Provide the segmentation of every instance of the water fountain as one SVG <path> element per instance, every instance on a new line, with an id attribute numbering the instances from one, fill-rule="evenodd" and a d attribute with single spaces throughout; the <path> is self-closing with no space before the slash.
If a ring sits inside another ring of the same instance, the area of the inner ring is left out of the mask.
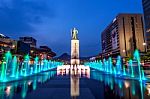
<path id="1" fill-rule="evenodd" d="M 108 62 L 108 70 L 111 75 L 113 71 L 112 69 L 113 65 L 112 63 L 112 59 L 113 58 L 109 57 Z"/>
<path id="2" fill-rule="evenodd" d="M 8 52 L 5 53 L 3 59 L 2 63 L 0 65 L 1 65 L 0 78 L 0 82 L 8 82 L 16 80 L 24 79 L 26 77 L 38 74 L 39 73 L 47 71 L 53 69 L 57 68 L 57 66 L 60 66 L 64 64 L 61 62 L 53 61 L 45 59 L 41 60 L 40 61 L 38 57 L 37 56 L 34 60 L 32 65 L 31 62 L 30 57 L 29 55 L 25 55 L 24 58 L 25 59 L 21 62 L 19 62 L 17 56 L 13 56 L 12 58 L 12 55 L 9 50 Z"/>
<path id="3" fill-rule="evenodd" d="M 121 60 L 122 62 L 121 56 L 118 56 L 117 59 L 116 68 L 117 74 L 121 74 L 122 72 L 122 64 Z"/>
<path id="4" fill-rule="evenodd" d="M 127 68 L 126 69 L 125 65 L 122 64 L 122 60 L 121 56 L 118 56 L 116 62 L 116 63 L 114 66 L 113 63 L 112 58 L 110 57 L 107 59 L 103 59 L 103 62 L 101 62 L 101 59 L 98 63 L 97 61 L 93 62 L 88 62 L 83 65 L 88 66 L 89 66 L 94 69 L 98 70 L 104 73 L 114 75 L 116 77 L 121 77 L 127 79 L 135 79 L 141 81 L 146 80 L 144 73 L 144 71 L 141 66 L 140 54 L 138 50 L 135 50 L 134 54 L 133 55 L 133 59 L 131 59 L 129 60 Z"/>
<path id="5" fill-rule="evenodd" d="M 129 69 L 130 67 L 129 72 L 131 77 L 134 77 L 134 73 L 133 66 L 133 62 L 131 58 L 129 61 Z"/>
<path id="6" fill-rule="evenodd" d="M 34 61 L 34 65 L 35 69 L 34 67 L 34 73 L 37 73 L 38 71 L 38 64 L 39 58 L 37 56 Z"/>
<path id="7" fill-rule="evenodd" d="M 12 62 L 12 77 L 16 77 L 16 74 L 15 76 L 16 73 L 17 68 L 18 70 L 17 58 L 18 57 L 14 56 Z"/>
<path id="8" fill-rule="evenodd" d="M 9 50 L 7 53 L 6 52 L 3 58 L 2 66 L 0 67 L 2 67 L 1 70 L 1 79 L 2 81 L 6 81 L 7 79 L 7 74 L 8 70 L 10 72 L 8 69 L 8 67 L 11 68 L 9 66 L 11 65 L 12 57 L 11 53 L 10 52 Z"/>
<path id="9" fill-rule="evenodd" d="M 126 69 L 124 64 L 123 67 L 123 75 L 126 76 L 127 74 L 126 73 Z"/>
<path id="10" fill-rule="evenodd" d="M 145 80 L 144 71 L 142 70 L 141 63 L 140 55 L 138 50 L 135 50 L 134 55 L 134 59 L 137 61 L 138 69 L 139 80 L 142 81 L 140 80 Z"/>
<path id="11" fill-rule="evenodd" d="M 6 80 L 6 70 L 7 70 L 6 66 L 6 62 L 2 62 L 1 67 L 2 67 L 1 70 L 1 80 L 4 81 Z"/>
<path id="12" fill-rule="evenodd" d="M 148 86 L 144 86 L 147 84 L 145 82 L 137 81 L 133 79 L 127 80 L 129 79 L 123 79 L 115 78 L 111 75 L 105 75 L 100 72 L 97 69 L 96 71 L 92 71 L 91 74 L 91 78 L 101 82 L 105 87 L 104 89 L 111 90 L 113 94 L 114 93 L 116 96 L 117 94 L 121 97 L 122 96 L 126 99 L 130 99 L 128 98 L 133 99 L 131 98 L 136 99 L 136 98 L 140 99 L 149 99 L 149 96 L 146 96 L 148 92 L 146 91 L 149 90 L 145 88 Z"/>

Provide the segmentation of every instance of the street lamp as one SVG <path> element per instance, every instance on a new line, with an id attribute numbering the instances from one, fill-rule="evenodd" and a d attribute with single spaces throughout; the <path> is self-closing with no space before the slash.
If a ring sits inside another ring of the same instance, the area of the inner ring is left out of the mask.
<path id="1" fill-rule="evenodd" d="M 15 48 L 15 45 L 12 45 L 12 48 Z"/>
<path id="2" fill-rule="evenodd" d="M 123 50 L 123 53 L 127 52 L 125 51 L 127 50 Z"/>
<path id="3" fill-rule="evenodd" d="M 146 46 L 146 43 L 144 41 L 143 46 Z"/>
<path id="4" fill-rule="evenodd" d="M 143 45 L 145 49 L 145 53 L 146 51 L 146 45 L 147 45 L 144 41 Z"/>
<path id="5" fill-rule="evenodd" d="M 124 48 L 122 51 L 125 56 L 127 56 L 126 50 Z"/>

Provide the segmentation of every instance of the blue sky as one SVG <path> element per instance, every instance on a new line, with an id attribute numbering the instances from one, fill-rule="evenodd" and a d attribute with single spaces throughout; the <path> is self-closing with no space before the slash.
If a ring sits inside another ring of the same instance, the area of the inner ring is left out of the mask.
<path id="1" fill-rule="evenodd" d="M 16 39 L 21 36 L 31 36 L 37 39 L 38 43 L 38 47 L 40 45 L 47 45 L 51 48 L 59 55 L 65 52 L 70 53 L 70 44 L 71 34 L 70 32 L 71 28 L 75 27 L 79 30 L 80 48 L 80 52 L 81 56 L 88 56 L 95 55 L 101 52 L 100 34 L 106 27 L 115 17 L 118 13 L 142 13 L 142 7 L 141 0 L 0 0 L 0 33 L 2 33 L 12 38 Z"/>

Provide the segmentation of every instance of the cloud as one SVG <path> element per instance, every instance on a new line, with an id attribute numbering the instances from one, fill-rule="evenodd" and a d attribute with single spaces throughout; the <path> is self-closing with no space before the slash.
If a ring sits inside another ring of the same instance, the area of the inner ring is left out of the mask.
<path id="1" fill-rule="evenodd" d="M 0 0 L 0 32 L 8 34 L 15 33 L 25 33 L 34 32 L 35 30 L 33 26 L 35 24 L 39 24 L 43 22 L 43 18 L 46 17 L 51 18 L 55 16 L 54 11 L 49 7 L 48 2 L 49 0 L 16 0 Z"/>

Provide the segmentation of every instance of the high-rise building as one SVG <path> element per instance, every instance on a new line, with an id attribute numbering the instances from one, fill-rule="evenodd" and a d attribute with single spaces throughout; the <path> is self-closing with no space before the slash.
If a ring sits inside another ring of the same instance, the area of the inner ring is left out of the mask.
<path id="1" fill-rule="evenodd" d="M 114 56 L 120 55 L 124 57 L 129 57 L 133 53 L 135 49 L 139 49 L 141 52 L 145 52 L 146 51 L 145 34 L 143 24 L 143 19 L 142 14 L 119 14 L 102 33 L 101 35 L 102 49 L 103 55 L 104 57 L 109 56 Z"/>
<path id="2" fill-rule="evenodd" d="M 144 13 L 145 25 L 146 33 L 147 47 L 150 52 L 150 0 L 142 0 Z"/>
<path id="3" fill-rule="evenodd" d="M 35 39 L 32 37 L 21 37 L 20 36 L 19 41 L 25 42 L 23 43 L 29 44 L 31 48 L 35 48 L 36 46 L 36 41 L 37 43 L 36 39 Z"/>

